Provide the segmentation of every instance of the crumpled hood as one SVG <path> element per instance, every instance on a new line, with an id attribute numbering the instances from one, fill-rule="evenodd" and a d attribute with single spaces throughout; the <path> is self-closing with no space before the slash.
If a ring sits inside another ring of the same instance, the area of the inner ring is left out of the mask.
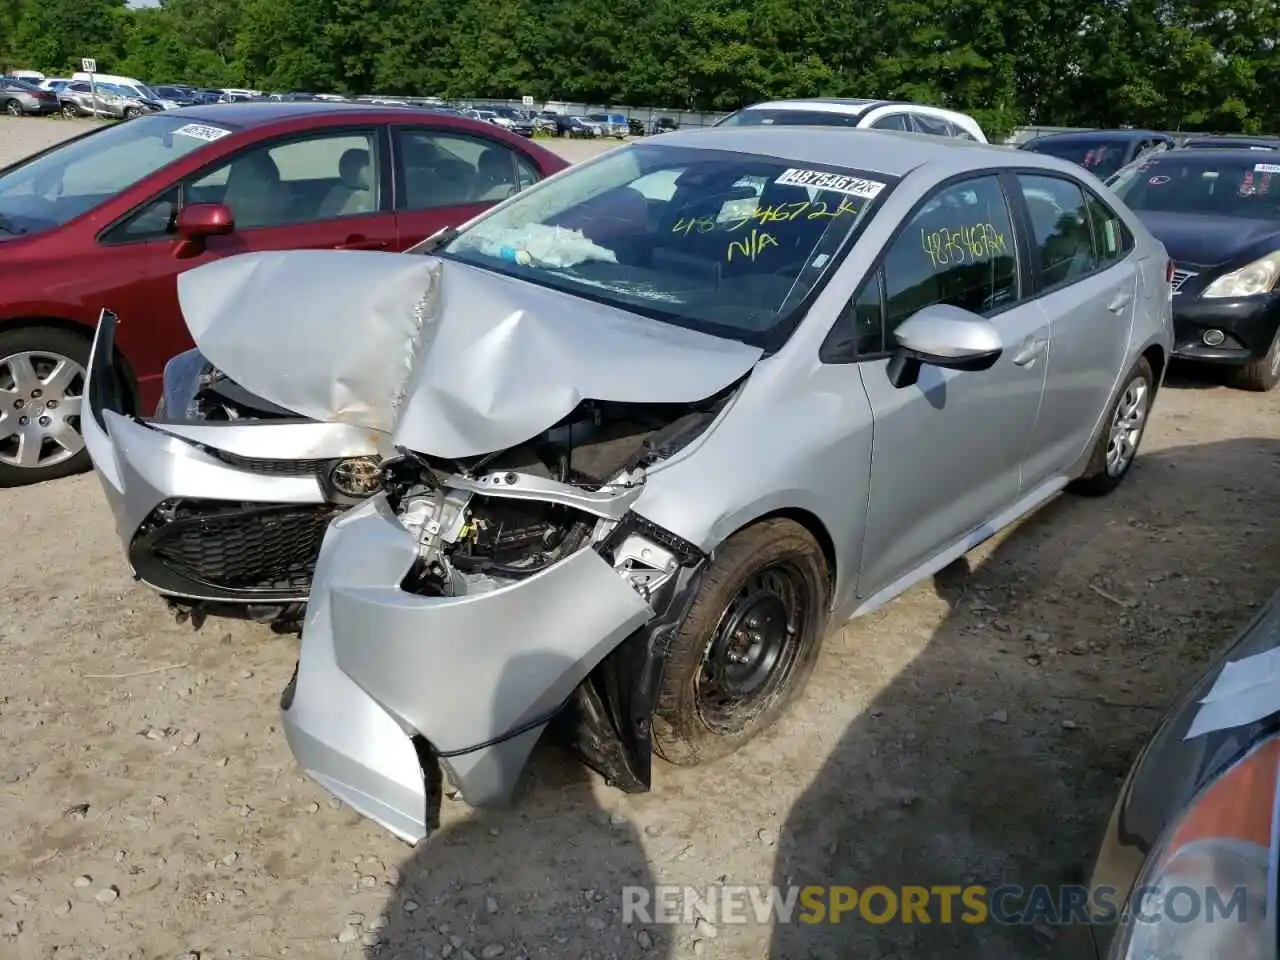
<path id="1" fill-rule="evenodd" d="M 392 434 L 393 444 L 446 459 L 475 456 L 513 447 L 555 424 L 585 399 L 619 402 L 677 403 L 704 400 L 749 372 L 763 352 L 757 347 L 688 330 L 591 301 L 458 263 L 426 256 L 357 251 L 290 251 L 244 254 L 206 264 L 178 276 L 178 299 L 194 341 L 206 358 L 242 386 L 269 401 L 311 419 L 355 424 Z"/>

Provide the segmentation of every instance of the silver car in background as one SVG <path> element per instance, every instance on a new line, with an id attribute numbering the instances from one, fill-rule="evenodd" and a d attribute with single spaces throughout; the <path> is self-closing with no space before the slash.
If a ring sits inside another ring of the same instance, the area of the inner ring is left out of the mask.
<path id="1" fill-rule="evenodd" d="M 1111 492 L 1130 471 L 1173 343 L 1166 250 L 1089 173 L 1061 160 L 917 134 L 761 126 L 679 132 L 622 147 L 554 176 L 471 221 L 425 256 L 323 251 L 245 254 L 187 272 L 184 309 L 201 353 L 247 389 L 297 416 L 385 433 L 398 455 L 382 465 L 381 490 L 329 523 L 316 565 L 296 671 L 282 699 L 285 734 L 302 767 L 346 803 L 412 843 L 432 830 L 442 772 L 474 806 L 508 801 L 535 742 L 552 725 L 619 789 L 648 790 L 653 752 L 675 764 L 700 764 L 732 752 L 771 725 L 803 687 L 826 633 L 877 608 L 1068 488 L 1090 496 Z"/>

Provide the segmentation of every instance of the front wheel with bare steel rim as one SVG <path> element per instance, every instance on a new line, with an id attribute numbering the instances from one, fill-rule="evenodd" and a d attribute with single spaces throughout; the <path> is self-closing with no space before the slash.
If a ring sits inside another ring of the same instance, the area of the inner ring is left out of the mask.
<path id="1" fill-rule="evenodd" d="M 1069 486 L 1070 491 L 1088 496 L 1103 496 L 1117 488 L 1128 473 L 1135 459 L 1146 427 L 1156 380 L 1146 358 L 1140 358 L 1123 380 L 1123 385 L 1111 407 L 1085 473 Z"/>
<path id="2" fill-rule="evenodd" d="M 789 519 L 771 519 L 740 530 L 715 551 L 687 614 L 677 630 L 667 654 L 652 723 L 655 753 L 672 764 L 690 766 L 724 757 L 773 724 L 803 688 L 813 669 L 828 622 L 830 577 L 823 551 L 808 530 Z"/>
<path id="3" fill-rule="evenodd" d="M 91 465 L 80 430 L 80 422 L 89 349 L 89 340 L 70 331 L 51 327 L 30 327 L 0 332 L 0 487 L 20 486 L 81 472 Z"/>

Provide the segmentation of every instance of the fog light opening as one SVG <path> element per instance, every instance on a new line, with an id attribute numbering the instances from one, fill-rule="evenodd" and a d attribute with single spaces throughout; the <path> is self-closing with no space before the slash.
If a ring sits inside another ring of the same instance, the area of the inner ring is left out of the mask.
<path id="1" fill-rule="evenodd" d="M 1215 347 L 1221 346 L 1225 341 L 1226 337 L 1224 331 L 1217 329 L 1207 329 L 1202 332 L 1201 337 L 1202 341 L 1206 346 Z"/>

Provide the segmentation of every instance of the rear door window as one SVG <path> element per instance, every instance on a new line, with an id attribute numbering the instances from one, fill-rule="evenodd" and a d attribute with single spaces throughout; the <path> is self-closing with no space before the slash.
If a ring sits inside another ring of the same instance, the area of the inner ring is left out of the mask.
<path id="1" fill-rule="evenodd" d="M 1040 288 L 1049 288 L 1072 282 L 1088 275 L 1099 268 L 1083 190 L 1076 184 L 1060 177 L 1019 174 L 1017 178 L 1030 216 L 1035 249 L 1029 251 L 1033 270 L 1037 275 Z"/>

